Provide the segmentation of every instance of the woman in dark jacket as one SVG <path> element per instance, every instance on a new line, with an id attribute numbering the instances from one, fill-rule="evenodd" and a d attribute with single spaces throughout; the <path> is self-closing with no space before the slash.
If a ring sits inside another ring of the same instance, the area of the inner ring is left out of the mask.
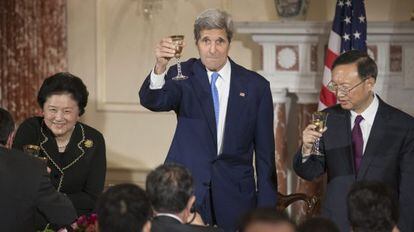
<path id="1" fill-rule="evenodd" d="M 48 168 L 50 168 L 50 175 L 51 181 L 58 191 L 67 195 L 72 202 L 77 211 L 78 216 L 90 213 L 94 209 L 97 198 L 103 190 L 106 170 L 106 157 L 105 142 L 101 133 L 95 129 L 85 124 L 79 122 L 80 116 L 84 113 L 88 98 L 88 92 L 86 87 L 80 78 L 68 73 L 57 73 L 44 81 L 39 91 L 37 100 L 42 110 L 43 117 L 35 117 L 25 120 L 20 126 L 17 131 L 14 142 L 13 147 L 24 151 L 27 147 L 38 148 L 38 156 L 46 158 Z"/>

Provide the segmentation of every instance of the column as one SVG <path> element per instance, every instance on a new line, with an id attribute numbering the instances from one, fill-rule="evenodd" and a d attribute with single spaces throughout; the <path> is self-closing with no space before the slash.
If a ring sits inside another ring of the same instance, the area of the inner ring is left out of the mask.
<path id="1" fill-rule="evenodd" d="M 284 194 L 288 193 L 288 173 L 287 168 L 288 158 L 286 132 L 286 128 L 287 123 L 286 118 L 286 89 L 272 89 L 272 93 L 274 109 L 274 123 L 275 145 L 275 152 L 276 156 L 275 161 L 277 174 L 278 186 L 278 191 Z"/>
<path id="2" fill-rule="evenodd" d="M 295 93 L 298 97 L 298 126 L 297 128 L 298 136 L 299 134 L 297 143 L 298 147 L 302 144 L 302 133 L 305 128 L 311 121 L 311 116 L 313 112 L 317 111 L 318 99 L 318 93 L 308 93 Z M 296 175 L 294 175 L 298 178 L 296 180 L 296 184 L 295 193 L 304 193 L 310 196 L 316 195 L 320 200 L 324 192 L 325 183 L 324 178 L 325 174 L 316 180 L 311 182 L 303 179 Z M 305 213 L 305 203 L 301 202 L 294 205 L 292 211 L 296 218 L 300 220 L 304 219 Z"/>

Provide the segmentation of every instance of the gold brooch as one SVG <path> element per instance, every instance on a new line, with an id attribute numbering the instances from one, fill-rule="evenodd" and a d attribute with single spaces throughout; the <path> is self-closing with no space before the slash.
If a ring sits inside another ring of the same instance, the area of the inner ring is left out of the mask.
<path id="1" fill-rule="evenodd" d="M 85 147 L 90 148 L 93 146 L 93 141 L 89 139 L 87 139 L 84 143 Z"/>

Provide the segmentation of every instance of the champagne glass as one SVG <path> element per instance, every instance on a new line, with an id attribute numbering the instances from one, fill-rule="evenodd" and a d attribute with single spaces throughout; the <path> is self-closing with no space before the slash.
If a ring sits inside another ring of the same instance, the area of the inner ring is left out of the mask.
<path id="1" fill-rule="evenodd" d="M 184 35 L 173 35 L 171 36 L 170 37 L 175 47 L 175 53 L 174 57 L 176 58 L 177 62 L 177 76 L 173 77 L 172 80 L 177 80 L 175 81 L 184 80 L 188 78 L 188 77 L 182 74 L 181 69 L 181 65 L 180 60 L 181 54 L 183 47 L 184 39 Z"/>
<path id="2" fill-rule="evenodd" d="M 23 151 L 28 154 L 32 155 L 37 158 L 38 158 L 44 162 L 46 165 L 47 163 L 47 157 L 41 156 L 40 155 L 40 147 L 38 145 L 28 144 L 23 146 Z"/>
<path id="3" fill-rule="evenodd" d="M 327 119 L 328 113 L 319 111 L 312 113 L 312 125 L 313 123 L 316 127 L 315 130 L 322 133 L 326 125 L 326 121 Z M 323 153 L 320 152 L 320 138 L 317 138 L 314 143 L 312 149 L 311 154 L 322 156 L 323 156 Z"/>

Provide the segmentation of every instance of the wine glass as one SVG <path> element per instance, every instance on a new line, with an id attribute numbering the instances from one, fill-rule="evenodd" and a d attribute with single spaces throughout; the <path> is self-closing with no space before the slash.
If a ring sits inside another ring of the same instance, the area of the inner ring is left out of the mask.
<path id="1" fill-rule="evenodd" d="M 316 126 L 315 130 L 322 133 L 326 125 L 326 121 L 327 119 L 328 113 L 320 111 L 319 111 L 312 113 L 312 124 Z M 311 154 L 322 156 L 324 155 L 324 154 L 320 152 L 320 138 L 317 138 L 314 143 L 312 149 Z"/>
<path id="2" fill-rule="evenodd" d="M 23 146 L 23 151 L 28 154 L 32 155 L 37 158 L 38 158 L 46 164 L 47 164 L 47 157 L 41 156 L 40 155 L 40 147 L 38 145 L 28 144 Z"/>
<path id="3" fill-rule="evenodd" d="M 177 76 L 173 77 L 172 80 L 177 80 L 175 81 L 184 80 L 188 78 L 188 77 L 182 74 L 181 69 L 181 65 L 180 60 L 181 54 L 183 47 L 184 39 L 184 35 L 173 35 L 171 36 L 170 37 L 175 47 L 175 53 L 174 57 L 176 58 L 177 62 Z"/>

